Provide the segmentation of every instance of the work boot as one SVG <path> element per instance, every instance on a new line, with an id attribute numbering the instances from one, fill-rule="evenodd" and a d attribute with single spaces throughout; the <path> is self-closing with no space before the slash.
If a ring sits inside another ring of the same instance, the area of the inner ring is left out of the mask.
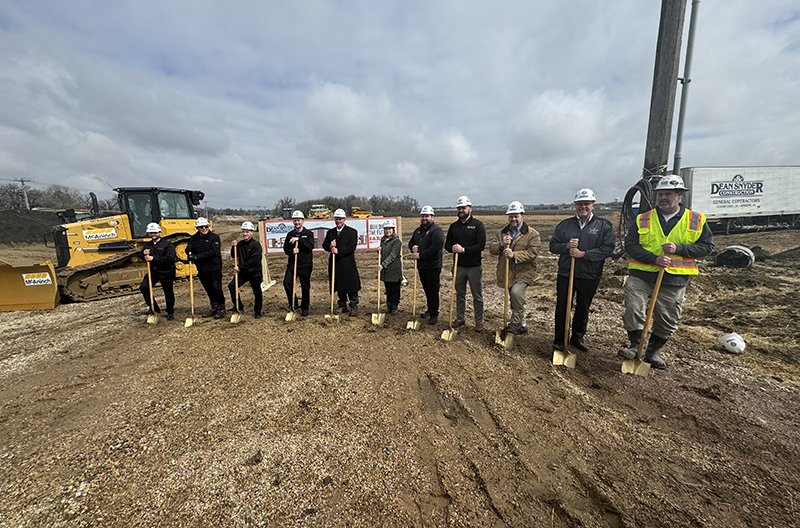
<path id="1" fill-rule="evenodd" d="M 429 323 L 430 325 L 434 325 L 438 323 L 438 315 L 433 315 L 435 316 L 430 316 Z"/>
<path id="2" fill-rule="evenodd" d="M 638 347 L 642 337 L 642 330 L 635 330 L 633 331 L 629 331 L 627 332 L 630 342 L 630 346 L 622 349 L 618 352 L 618 356 L 624 359 L 629 359 L 627 360 L 635 359 L 638 351 Z"/>
<path id="3" fill-rule="evenodd" d="M 221 319 L 225 317 L 226 315 L 226 308 L 224 303 L 220 304 L 216 304 L 216 312 L 214 316 L 215 319 Z"/>
<path id="4" fill-rule="evenodd" d="M 661 369 L 666 369 L 666 364 L 660 356 L 660 350 L 668 340 L 667 338 L 663 338 L 654 334 L 651 334 L 645 354 L 644 361 L 650 364 L 652 368 Z"/>
<path id="5" fill-rule="evenodd" d="M 213 304 L 211 308 L 209 311 L 203 313 L 201 317 L 208 318 L 213 317 L 217 312 L 217 307 Z"/>
<path id="6" fill-rule="evenodd" d="M 431 315 L 429 311 L 426 311 L 418 315 L 418 317 L 423 319 L 431 317 Z"/>
<path id="7" fill-rule="evenodd" d="M 569 343 L 580 351 L 585 352 L 589 350 L 585 343 L 584 344 L 583 336 L 575 334 L 571 338 Z"/>
<path id="8" fill-rule="evenodd" d="M 509 324 L 506 330 L 508 332 L 515 335 L 525 335 L 529 333 L 527 327 L 519 325 L 513 323 Z"/>
<path id="9" fill-rule="evenodd" d="M 397 315 L 398 313 L 398 306 L 393 306 L 390 313 L 392 315 Z"/>
<path id="10" fill-rule="evenodd" d="M 351 305 L 350 307 L 349 314 L 351 317 L 355 317 L 358 316 L 358 306 L 356 305 Z"/>

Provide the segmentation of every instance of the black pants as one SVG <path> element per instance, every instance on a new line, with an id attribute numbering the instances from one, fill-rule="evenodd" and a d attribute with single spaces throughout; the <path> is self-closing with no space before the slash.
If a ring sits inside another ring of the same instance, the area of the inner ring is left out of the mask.
<path id="1" fill-rule="evenodd" d="M 174 309 L 175 299 L 173 286 L 174 280 L 166 280 L 153 277 L 153 286 L 160 283 L 163 291 L 166 303 L 166 310 L 169 314 L 174 313 Z M 150 292 L 147 273 L 146 273 L 140 286 L 140 290 L 144 298 L 146 304 L 150 307 Z M 160 309 L 154 295 L 153 300 L 153 308 L 156 313 L 160 312 Z"/>
<path id="2" fill-rule="evenodd" d="M 310 305 L 310 277 L 313 269 L 309 267 L 302 268 L 298 267 L 297 272 L 297 281 L 302 292 L 302 296 L 300 306 L 301 309 L 307 310 Z M 293 281 L 293 268 L 287 267 L 283 282 L 289 306 L 294 306 L 294 299 L 292 299 Z"/>
<path id="3" fill-rule="evenodd" d="M 427 309 L 431 316 L 438 316 L 439 312 L 439 302 L 440 280 L 441 268 L 435 268 L 433 269 L 418 269 L 419 279 L 426 297 Z"/>
<path id="4" fill-rule="evenodd" d="M 397 307 L 400 301 L 401 285 L 401 281 L 395 282 L 384 282 L 386 293 L 386 302 L 388 307 Z"/>
<path id="5" fill-rule="evenodd" d="M 573 283 L 573 295 L 575 299 L 574 313 L 571 326 L 572 336 L 583 337 L 587 329 L 590 306 L 599 284 L 599 279 L 582 279 L 574 278 Z M 570 277 L 558 275 L 557 280 L 557 302 L 555 314 L 554 343 L 564 343 L 564 334 L 566 318 L 567 297 Z"/>
<path id="6" fill-rule="evenodd" d="M 338 301 L 338 305 L 342 308 L 346 307 L 348 303 L 348 295 L 350 300 L 349 304 L 351 308 L 359 304 L 359 297 L 358 292 L 346 293 L 341 292 L 337 290 Z"/>
<path id="7" fill-rule="evenodd" d="M 199 272 L 198 274 L 198 278 L 207 294 L 212 307 L 225 304 L 225 299 L 222 287 L 222 270 L 217 271 Z"/>
<path id="8" fill-rule="evenodd" d="M 249 282 L 253 292 L 254 298 L 254 314 L 261 314 L 263 301 L 261 287 L 262 277 L 261 275 L 249 276 L 239 273 L 239 286 L 241 287 L 245 282 Z M 236 278 L 228 284 L 228 287 L 234 308 L 236 308 L 236 290 L 235 286 Z M 243 304 L 240 297 L 238 307 L 240 311 L 243 310 Z"/>

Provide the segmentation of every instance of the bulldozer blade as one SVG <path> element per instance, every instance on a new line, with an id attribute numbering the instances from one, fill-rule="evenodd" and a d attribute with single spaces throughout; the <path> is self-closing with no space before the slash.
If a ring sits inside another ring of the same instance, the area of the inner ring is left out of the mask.
<path id="1" fill-rule="evenodd" d="M 230 321 L 232 323 L 238 323 L 240 322 L 242 318 L 242 314 L 241 312 L 237 312 L 237 313 L 232 314 Z"/>
<path id="2" fill-rule="evenodd" d="M 505 331 L 497 331 L 496 334 L 495 343 L 509 350 L 514 347 L 515 340 L 514 339 L 514 335 L 509 332 Z"/>
<path id="3" fill-rule="evenodd" d="M 575 368 L 577 359 L 577 353 L 572 353 L 567 350 L 561 351 L 556 350 L 553 354 L 553 365 L 560 366 L 564 366 L 568 368 Z"/>
<path id="4" fill-rule="evenodd" d="M 442 336 L 441 334 L 441 339 L 447 341 L 452 341 L 455 337 L 457 334 L 457 330 L 452 328 L 443 331 Z"/>
<path id="5" fill-rule="evenodd" d="M 339 315 L 334 315 L 326 314 L 324 317 L 324 322 L 327 324 L 337 324 L 340 322 Z"/>
<path id="6" fill-rule="evenodd" d="M 293 311 L 288 313 L 287 313 L 285 317 L 285 321 L 289 322 L 290 321 L 295 321 L 297 317 L 297 312 Z"/>
<path id="7" fill-rule="evenodd" d="M 622 373 L 627 374 L 634 374 L 643 377 L 647 377 L 649 373 L 651 368 L 650 364 L 640 359 L 633 359 L 629 360 L 623 360 L 622 367 Z"/>
<path id="8" fill-rule="evenodd" d="M 159 321 L 159 316 L 156 312 L 147 316 L 147 323 L 150 324 L 157 324 Z"/>
<path id="9" fill-rule="evenodd" d="M 184 326 L 187 327 L 187 328 L 192 326 L 194 322 L 194 319 L 190 317 L 186 319 L 185 322 Z"/>
<path id="10" fill-rule="evenodd" d="M 382 314 L 372 314 L 372 324 L 376 325 L 380 325 L 384 324 L 385 320 L 385 314 L 380 313 Z"/>
<path id="11" fill-rule="evenodd" d="M 53 309 L 57 300 L 57 287 L 53 265 L 49 261 L 38 265 L 17 267 L 0 260 L 0 300 L 0 312 L 23 310 Z"/>
<path id="12" fill-rule="evenodd" d="M 421 324 L 417 321 L 409 321 L 407 324 L 406 328 L 408 329 L 415 330 L 419 330 Z"/>
<path id="13" fill-rule="evenodd" d="M 261 285 L 261 289 L 263 293 L 276 284 L 276 280 L 271 280 L 270 282 L 266 283 L 262 282 Z"/>

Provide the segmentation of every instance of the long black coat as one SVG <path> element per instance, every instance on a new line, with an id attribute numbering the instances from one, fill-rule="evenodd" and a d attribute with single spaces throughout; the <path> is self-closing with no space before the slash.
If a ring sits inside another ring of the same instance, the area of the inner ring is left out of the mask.
<path id="1" fill-rule="evenodd" d="M 328 229 L 323 245 L 323 250 L 331 252 L 331 243 L 334 239 L 339 253 L 335 256 L 336 260 L 336 276 L 334 282 L 334 290 L 344 293 L 355 293 L 361 290 L 361 285 L 355 258 L 355 253 L 358 242 L 358 233 L 356 229 L 345 225 L 337 238 L 337 228 Z M 332 264 L 334 256 L 332 253 L 329 257 L 328 270 L 328 276 L 330 281 Z"/>

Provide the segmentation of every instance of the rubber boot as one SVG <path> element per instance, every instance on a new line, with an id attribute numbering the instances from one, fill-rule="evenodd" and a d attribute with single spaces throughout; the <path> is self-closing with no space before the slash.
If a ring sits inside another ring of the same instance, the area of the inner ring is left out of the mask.
<path id="1" fill-rule="evenodd" d="M 622 349 L 618 352 L 618 356 L 624 359 L 629 359 L 627 360 L 635 359 L 638 351 L 638 347 L 642 337 L 642 330 L 635 330 L 633 331 L 629 331 L 627 332 L 630 342 L 630 346 Z"/>
<path id="2" fill-rule="evenodd" d="M 668 339 L 660 337 L 654 334 L 651 334 L 645 354 L 644 361 L 650 364 L 651 368 L 662 369 L 666 369 L 666 364 L 660 356 L 660 351 Z"/>

